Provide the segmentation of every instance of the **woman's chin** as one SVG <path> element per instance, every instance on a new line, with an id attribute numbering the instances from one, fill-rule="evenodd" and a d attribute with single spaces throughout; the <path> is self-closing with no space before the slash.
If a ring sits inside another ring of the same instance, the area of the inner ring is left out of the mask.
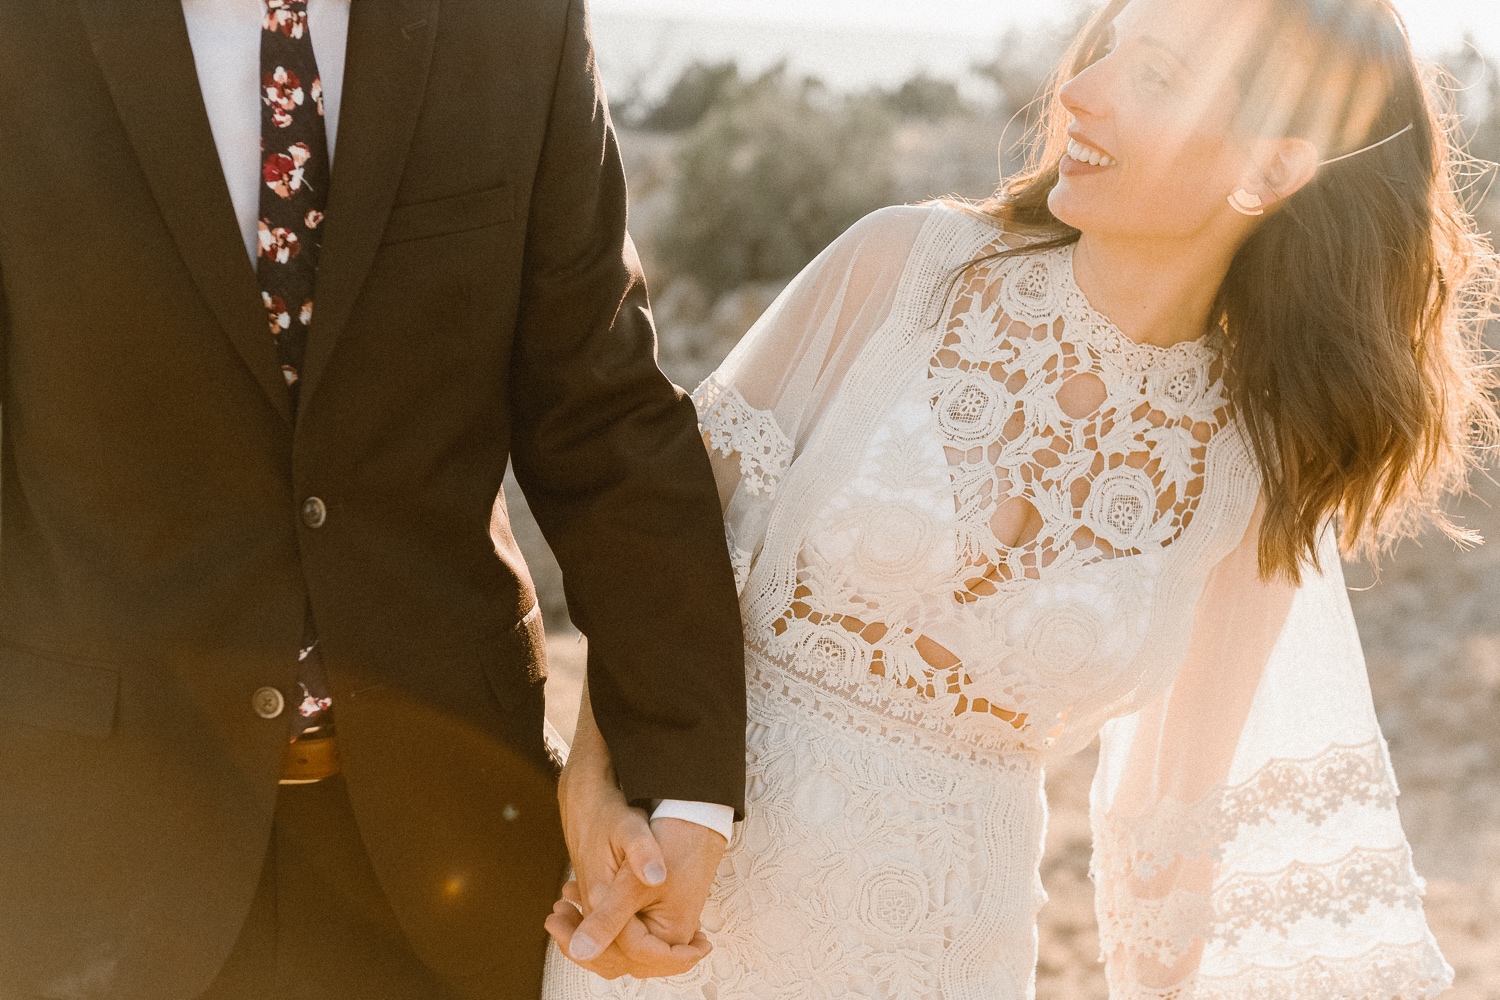
<path id="1" fill-rule="evenodd" d="M 1064 179 L 1052 189 L 1048 199 L 1048 207 L 1054 217 L 1064 224 L 1081 231 L 1085 230 L 1092 214 L 1085 203 L 1087 199 L 1081 197 L 1075 192 L 1068 189 L 1068 182 Z"/>

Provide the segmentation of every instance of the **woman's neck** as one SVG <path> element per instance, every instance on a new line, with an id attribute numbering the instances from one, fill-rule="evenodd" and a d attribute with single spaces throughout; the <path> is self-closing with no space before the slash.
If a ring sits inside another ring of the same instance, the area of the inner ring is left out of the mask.
<path id="1" fill-rule="evenodd" d="M 1184 240 L 1179 243 L 1133 243 L 1083 235 L 1075 248 L 1074 271 L 1076 282 L 1093 307 L 1135 342 L 1165 347 L 1200 337 L 1208 330 L 1214 303 L 1232 260 L 1203 246 L 1201 242 Z"/>

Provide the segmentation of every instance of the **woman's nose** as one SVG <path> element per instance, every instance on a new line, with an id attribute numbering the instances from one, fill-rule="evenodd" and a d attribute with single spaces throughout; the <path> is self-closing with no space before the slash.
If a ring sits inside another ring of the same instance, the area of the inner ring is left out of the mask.
<path id="1" fill-rule="evenodd" d="M 1103 95 L 1106 89 L 1098 85 L 1101 72 L 1099 64 L 1095 63 L 1065 82 L 1058 90 L 1059 98 L 1065 109 L 1076 118 L 1099 118 L 1103 111 Z"/>

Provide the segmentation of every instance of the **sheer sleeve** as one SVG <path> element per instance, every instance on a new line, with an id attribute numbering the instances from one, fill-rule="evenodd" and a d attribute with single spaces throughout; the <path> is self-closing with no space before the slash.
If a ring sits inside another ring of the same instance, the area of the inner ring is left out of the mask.
<path id="1" fill-rule="evenodd" d="M 816 429 L 818 420 L 864 346 L 890 316 L 900 279 L 932 208 L 893 207 L 868 215 L 833 243 L 789 285 L 722 364 L 693 394 L 704 435 L 714 464 L 737 583 L 742 590 L 764 532 L 774 496 L 785 471 Z"/>
<path id="2" fill-rule="evenodd" d="M 1427 927 L 1421 902 L 1423 892 L 1396 809 L 1397 788 L 1373 707 L 1365 666 L 1332 531 L 1320 543 L 1318 566 L 1304 569 L 1302 585 L 1260 581 L 1255 567 L 1258 512 L 1240 545 L 1212 571 L 1196 611 L 1188 656 L 1170 688 L 1139 712 L 1106 723 L 1091 797 L 1097 913 L 1112 1000 L 1351 1000 L 1429 997 L 1450 985 L 1452 974 Z"/>

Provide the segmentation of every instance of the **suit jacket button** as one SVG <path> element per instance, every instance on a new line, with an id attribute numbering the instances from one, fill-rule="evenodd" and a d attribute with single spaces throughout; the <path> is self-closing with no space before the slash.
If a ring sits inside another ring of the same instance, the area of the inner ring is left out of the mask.
<path id="1" fill-rule="evenodd" d="M 257 690 L 252 697 L 252 705 L 258 716 L 267 719 L 274 719 L 281 715 L 285 706 L 285 698 L 279 689 L 267 686 Z"/>
<path id="2" fill-rule="evenodd" d="M 327 521 L 327 509 L 323 500 L 315 496 L 307 498 L 301 507 L 301 515 L 303 523 L 310 529 L 320 529 Z"/>

